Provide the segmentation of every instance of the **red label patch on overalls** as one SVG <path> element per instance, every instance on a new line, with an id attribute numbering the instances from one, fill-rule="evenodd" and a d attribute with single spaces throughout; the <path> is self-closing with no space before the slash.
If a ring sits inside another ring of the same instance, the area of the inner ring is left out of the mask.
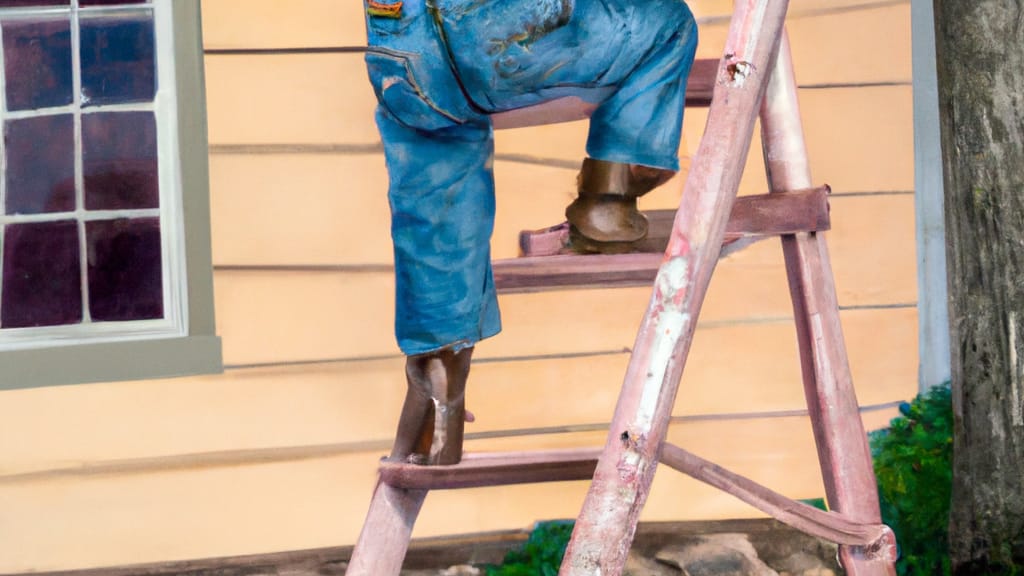
<path id="1" fill-rule="evenodd" d="M 399 19 L 402 15 L 403 1 L 391 2 L 382 2 L 374 0 L 368 0 L 366 11 L 372 17 L 377 17 Z"/>

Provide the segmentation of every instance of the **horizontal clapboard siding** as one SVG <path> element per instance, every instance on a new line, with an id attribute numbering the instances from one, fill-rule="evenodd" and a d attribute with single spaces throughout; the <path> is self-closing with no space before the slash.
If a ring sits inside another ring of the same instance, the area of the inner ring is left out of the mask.
<path id="1" fill-rule="evenodd" d="M 379 359 L 237 369 L 222 376 L 111 385 L 101 392 L 88 388 L 48 389 L 45 394 L 12 394 L 6 405 L 25 407 L 35 400 L 32 412 L 4 408 L 0 431 L 8 439 L 39 422 L 57 423 L 77 432 L 70 436 L 46 436 L 5 445 L 0 487 L 5 477 L 65 467 L 72 463 L 133 459 L 237 450 L 253 450 L 333 444 L 356 448 L 367 443 L 386 447 L 393 431 L 404 390 L 401 384 L 402 359 L 397 356 Z M 534 356 L 482 360 L 473 366 L 468 402 L 477 419 L 468 432 L 492 435 L 506 432 L 608 423 L 628 359 L 625 347 L 567 357 Z M 674 412 L 679 417 L 801 410 L 804 402 L 792 325 L 783 319 L 758 323 L 709 325 L 699 329 Z M 893 401 L 893 391 L 915 376 L 901 349 L 915 340 L 911 311 L 850 310 L 841 315 L 862 404 L 877 405 Z M 116 419 L 108 417 L 113 402 L 131 404 L 132 410 L 119 412 Z"/>
<path id="2" fill-rule="evenodd" d="M 381 153 L 358 150 L 324 153 L 315 148 L 313 153 L 246 153 L 235 150 L 211 156 L 215 261 L 216 265 L 382 263 L 390 260 L 386 191 L 387 177 Z M 801 94 L 808 144 L 812 154 L 812 169 L 817 181 L 830 184 L 837 196 L 832 216 L 837 229 L 847 220 L 857 219 L 857 205 L 839 197 L 850 193 L 911 191 L 912 187 L 912 128 L 905 120 L 912 112 L 910 87 L 877 87 L 856 89 L 806 90 Z M 515 257 L 519 230 L 539 228 L 562 221 L 564 208 L 574 195 L 575 169 L 498 159 L 496 166 L 498 217 L 493 243 L 496 258 Z M 679 177 L 640 201 L 646 209 L 677 207 L 684 178 Z M 765 193 L 764 172 L 759 146 L 749 154 L 743 192 L 750 194 Z M 705 111 L 690 111 L 686 126 L 696 134 L 690 141 L 698 142 Z M 222 101 L 221 116 L 231 114 L 230 98 L 214 97 L 211 87 L 211 101 Z M 897 231 L 912 240 L 913 224 L 910 220 Z M 913 260 L 914 242 L 905 246 L 908 262 Z M 225 134 L 211 133 L 214 143 L 229 139 Z M 839 154 L 814 153 L 835 148 L 842 150 Z M 874 231 L 884 235 L 893 233 L 879 225 Z M 884 196 L 873 199 L 881 203 L 893 202 Z M 508 154 L 526 154 L 526 147 Z M 498 132 L 499 143 L 509 132 Z M 874 241 L 870 235 L 864 235 L 866 244 Z M 373 122 L 364 117 L 369 131 Z M 567 154 L 561 160 L 580 157 Z M 837 261 L 848 255 L 836 254 Z"/>
<path id="3" fill-rule="evenodd" d="M 0 502 L 4 507 L 4 518 L 18 529 L 3 530 L 3 571 L 12 572 L 67 566 L 83 568 L 220 556 L 323 547 L 355 541 L 367 503 L 374 481 L 379 450 L 303 459 L 205 467 L 179 467 L 147 472 L 121 472 L 20 482 L 0 482 Z M 802 417 L 746 421 L 742 427 L 730 422 L 704 422 L 671 426 L 668 439 L 794 497 L 818 497 L 822 492 L 810 429 Z M 415 537 L 527 526 L 539 518 L 574 518 L 587 488 L 585 481 L 550 485 L 519 486 L 431 493 L 414 532 Z M 749 510 L 735 499 L 666 469 L 656 477 L 642 520 L 707 519 L 750 516 Z M 554 435 L 532 444 L 552 448 L 592 446 L 604 440 L 601 432 Z M 509 449 L 532 445 L 516 438 L 502 442 L 469 442 L 470 449 Z M 889 415 L 879 412 L 866 415 L 868 426 L 882 426 Z M 40 509 L 53 509 L 51 520 L 39 519 Z"/>

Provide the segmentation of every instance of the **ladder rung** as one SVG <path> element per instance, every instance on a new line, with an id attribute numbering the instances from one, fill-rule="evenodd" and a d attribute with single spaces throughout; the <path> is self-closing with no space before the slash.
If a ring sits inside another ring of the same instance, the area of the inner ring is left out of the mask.
<path id="1" fill-rule="evenodd" d="M 493 265 L 495 285 L 500 293 L 510 293 L 585 287 L 602 288 L 614 288 L 647 285 L 652 284 L 664 255 L 655 253 L 635 253 L 618 255 L 567 255 L 519 258 L 496 261 Z"/>
<path id="2" fill-rule="evenodd" d="M 686 102 L 686 108 L 710 106 L 721 60 L 717 59 L 699 59 L 694 61 L 687 83 Z"/>
<path id="3" fill-rule="evenodd" d="M 726 230 L 725 243 L 731 243 L 743 238 L 775 236 L 805 232 L 829 231 L 831 225 L 829 201 L 830 188 L 826 185 L 818 188 L 777 193 L 738 197 L 734 202 Z M 642 246 L 643 250 L 664 253 L 673 227 L 676 210 L 659 210 L 648 212 L 650 228 L 646 244 Z"/>
<path id="4" fill-rule="evenodd" d="M 533 483 L 582 480 L 591 480 L 601 450 L 597 448 L 549 451 L 494 453 L 466 454 L 460 464 L 449 466 L 423 466 L 382 461 L 378 470 L 383 483 L 399 488 L 428 490 L 451 489 Z"/>
<path id="5" fill-rule="evenodd" d="M 726 231 L 726 244 L 745 237 L 758 237 L 827 230 L 831 227 L 828 199 L 830 187 L 824 187 L 788 192 L 739 197 L 734 203 Z M 542 230 L 520 232 L 520 253 L 525 257 L 541 257 L 568 254 L 568 223 L 564 223 Z M 675 219 L 676 210 L 655 210 L 643 212 L 649 221 L 648 238 L 637 246 L 636 252 L 664 253 Z"/>
<path id="6" fill-rule="evenodd" d="M 543 230 L 521 233 L 520 242 L 524 257 L 494 261 L 494 281 L 499 291 L 507 293 L 579 287 L 624 287 L 650 284 L 654 280 L 672 229 L 675 214 L 674 210 L 646 211 L 650 225 L 648 239 L 639 248 L 640 252 L 618 255 L 578 255 L 567 252 L 568 225 L 564 224 Z M 830 226 L 828 198 L 829 188 L 824 186 L 807 190 L 740 197 L 734 203 L 726 234 L 726 245 L 740 240 L 804 232 L 829 230 Z"/>

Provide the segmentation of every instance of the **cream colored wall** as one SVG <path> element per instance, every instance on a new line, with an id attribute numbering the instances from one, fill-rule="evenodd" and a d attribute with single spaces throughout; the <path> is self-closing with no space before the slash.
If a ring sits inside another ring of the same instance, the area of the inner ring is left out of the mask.
<path id="1" fill-rule="evenodd" d="M 374 104 L 359 53 L 292 53 L 207 55 L 217 320 L 229 370 L 220 376 L 5 392 L 0 395 L 0 573 L 90 567 L 332 546 L 354 542 L 369 500 L 376 460 L 387 448 L 403 392 L 401 359 L 393 342 L 386 178 L 371 115 Z M 862 406 L 880 405 L 912 396 L 917 386 L 909 2 L 794 0 L 790 27 L 814 177 L 833 186 L 833 230 L 829 235 L 852 368 Z M 804 407 L 780 250 L 767 241 L 722 262 L 709 295 L 676 408 L 669 439 L 796 498 L 823 494 L 807 419 L 776 414 Z M 601 445 L 613 406 L 648 291 L 638 288 L 502 296 L 505 332 L 479 347 L 468 400 L 478 419 L 469 432 L 493 437 L 469 441 L 470 450 Z M 493 244 L 497 257 L 515 256 L 517 231 L 556 223 L 573 192 L 574 169 L 583 151 L 585 123 L 498 133 L 498 220 Z M 203 3 L 207 49 L 280 49 L 363 45 L 361 4 L 353 0 L 207 0 Z M 586 488 L 586 482 L 432 493 L 417 525 L 416 536 L 524 527 L 537 519 L 576 516 Z M 643 517 L 647 520 L 715 518 L 757 515 L 743 504 L 666 470 L 659 475 Z M 692 0 L 695 13 L 704 20 L 700 57 L 717 57 L 724 41 L 728 0 Z M 684 157 L 696 149 L 706 113 L 696 109 L 686 113 Z M 751 153 L 742 193 L 764 191 L 759 149 Z M 643 199 L 647 208 L 675 206 L 682 179 Z M 868 428 L 884 426 L 892 410 L 865 413 Z M 273 270 L 273 266 L 326 266 L 321 270 Z M 510 161 L 511 155 L 532 156 L 537 163 Z"/>

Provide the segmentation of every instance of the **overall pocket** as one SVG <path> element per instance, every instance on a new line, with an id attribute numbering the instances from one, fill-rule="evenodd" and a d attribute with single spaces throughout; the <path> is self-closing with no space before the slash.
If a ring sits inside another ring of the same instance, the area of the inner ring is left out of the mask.
<path id="1" fill-rule="evenodd" d="M 410 128 L 433 131 L 465 123 L 467 119 L 459 114 L 452 106 L 444 104 L 447 99 L 464 99 L 463 94 L 434 94 L 429 88 L 431 84 L 430 71 L 422 68 L 420 55 L 376 47 L 369 47 L 365 57 L 370 79 L 380 104 L 400 122 Z M 417 70 L 423 74 L 423 78 L 418 78 Z M 438 73 L 451 73 L 446 70 Z"/>

